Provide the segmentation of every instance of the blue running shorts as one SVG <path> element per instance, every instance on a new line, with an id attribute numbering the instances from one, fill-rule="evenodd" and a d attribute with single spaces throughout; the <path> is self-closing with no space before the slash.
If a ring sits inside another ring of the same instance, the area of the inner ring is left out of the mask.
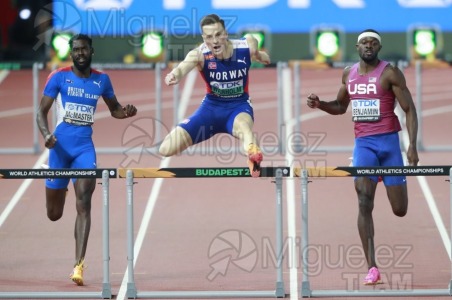
<path id="1" fill-rule="evenodd" d="M 393 133 L 360 137 L 355 139 L 355 143 L 353 155 L 353 166 L 360 167 L 403 167 L 404 165 L 401 152 L 398 132 Z M 382 176 L 385 186 L 389 186 L 406 184 L 406 176 Z M 378 176 L 367 176 L 373 181 L 378 182 Z"/>
<path id="2" fill-rule="evenodd" d="M 95 148 L 90 134 L 80 134 L 77 129 L 67 128 L 65 129 L 73 131 L 69 134 L 65 134 L 61 128 L 57 128 L 54 134 L 56 135 L 57 141 L 54 147 L 49 150 L 49 168 L 52 169 L 64 168 L 79 169 L 95 169 L 97 164 Z M 46 187 L 53 189 L 58 189 L 67 188 L 69 182 L 69 178 L 48 178 L 46 181 Z M 64 123 L 59 125 L 59 127 L 68 126 Z M 76 178 L 71 180 L 75 182 Z"/>
<path id="3" fill-rule="evenodd" d="M 250 115 L 254 121 L 254 116 L 253 109 L 250 103 L 250 100 L 246 101 L 227 101 L 223 102 L 211 100 L 205 98 L 197 110 L 193 114 L 178 125 L 186 130 L 189 133 L 194 145 L 208 139 L 218 133 L 228 133 L 232 135 L 233 129 L 233 123 L 236 116 L 242 112 Z"/>

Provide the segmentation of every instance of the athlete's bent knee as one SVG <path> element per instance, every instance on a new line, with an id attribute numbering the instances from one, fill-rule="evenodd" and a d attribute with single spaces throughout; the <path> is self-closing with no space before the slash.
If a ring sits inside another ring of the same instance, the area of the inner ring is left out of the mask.
<path id="1" fill-rule="evenodd" d="M 173 151 L 170 151 L 170 147 L 164 143 L 163 142 L 159 148 L 159 152 L 161 156 L 168 157 L 174 155 Z"/>

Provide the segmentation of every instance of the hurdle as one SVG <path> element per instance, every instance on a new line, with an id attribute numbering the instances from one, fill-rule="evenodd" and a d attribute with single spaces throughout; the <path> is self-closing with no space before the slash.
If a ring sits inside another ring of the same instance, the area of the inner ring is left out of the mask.
<path id="1" fill-rule="evenodd" d="M 428 68 L 428 63 L 424 64 L 421 60 L 415 60 L 415 69 L 416 91 L 416 107 L 419 112 L 418 123 L 418 133 L 417 146 L 419 150 L 426 151 L 452 151 L 452 145 L 425 145 L 424 140 L 423 122 L 425 117 L 423 116 L 424 112 L 422 108 L 423 106 L 423 78 L 422 74 L 424 69 Z M 445 68 L 444 67 L 451 68 L 446 64 L 438 64 L 437 67 Z M 405 69 L 401 68 L 402 72 Z"/>
<path id="2" fill-rule="evenodd" d="M 290 98 L 293 104 L 288 102 L 281 104 L 285 107 L 278 107 L 278 111 L 281 116 L 278 120 L 279 129 L 283 126 L 293 127 L 295 132 L 302 132 L 302 114 L 303 112 L 301 103 L 304 103 L 301 93 L 301 85 L 302 79 L 301 75 L 304 69 L 326 69 L 330 68 L 327 64 L 313 63 L 308 61 L 292 60 L 286 63 L 278 63 L 277 67 L 278 79 L 284 80 L 287 85 L 283 88 L 278 86 L 279 90 L 278 93 L 278 103 L 284 101 L 279 99 Z M 318 146 L 313 149 L 306 147 L 304 149 L 299 145 L 294 145 L 298 148 L 294 148 L 298 152 L 309 151 L 326 151 L 332 153 L 353 152 L 353 145 L 335 146 L 330 145 Z M 294 114 L 288 113 L 287 110 L 290 109 L 290 105 L 294 105 Z M 283 120 L 283 113 L 290 114 L 290 119 L 288 114 L 283 122 L 279 120 Z M 339 66 L 332 65 L 333 68 L 343 68 L 343 65 Z M 284 150 L 286 146 L 285 144 L 279 146 Z"/>
<path id="3" fill-rule="evenodd" d="M 308 187 L 309 177 L 333 177 L 356 176 L 427 176 L 448 176 L 450 188 L 450 211 L 452 216 L 452 166 L 418 166 L 396 167 L 342 167 L 338 167 L 308 168 L 304 169 L 298 168 L 294 168 L 294 176 L 301 177 L 302 215 L 302 229 L 301 248 L 303 252 L 303 261 L 301 289 L 301 295 L 303 298 L 320 297 L 396 297 L 403 296 L 407 297 L 422 296 L 452 296 L 452 274 L 448 288 L 440 289 L 421 289 L 401 290 L 389 289 L 375 291 L 377 290 L 312 290 L 310 286 L 308 268 L 309 257 L 308 252 L 304 250 L 309 248 L 308 229 Z M 452 217 L 450 225 L 452 229 Z M 450 236 L 452 239 L 452 232 Z"/>
<path id="4" fill-rule="evenodd" d="M 262 167 L 260 177 L 275 177 L 274 181 L 276 188 L 276 247 L 277 259 L 276 282 L 275 290 L 261 291 L 138 291 L 134 279 L 134 247 L 133 208 L 133 192 L 134 178 L 225 178 L 250 177 L 250 172 L 248 168 L 238 167 L 224 167 L 222 168 L 118 168 L 118 178 L 126 178 L 127 200 L 127 244 L 128 278 L 126 296 L 133 299 L 140 298 L 192 298 L 196 299 L 205 298 L 237 298 L 241 297 L 282 298 L 286 297 L 284 286 L 282 265 L 283 257 L 283 217 L 282 196 L 283 178 L 290 176 L 290 167 Z"/>
<path id="5" fill-rule="evenodd" d="M 111 284 L 109 274 L 109 210 L 109 179 L 118 177 L 116 169 L 0 169 L 0 179 L 28 179 L 65 178 L 102 178 L 102 187 L 103 205 L 102 209 L 103 219 L 103 234 L 102 238 L 103 242 L 103 277 L 102 290 L 99 292 L 0 292 L 0 298 L 15 299 L 28 299 L 32 298 L 49 299 L 78 298 L 95 298 L 112 299 Z"/>
<path id="6" fill-rule="evenodd" d="M 44 65 L 38 62 L 34 62 L 32 66 L 32 105 L 33 109 L 32 128 L 32 145 L 29 147 L 11 148 L 13 147 L 0 147 L 0 154 L 36 154 L 40 152 L 41 148 L 39 138 L 39 130 L 38 126 L 36 122 L 36 113 L 38 109 L 39 103 L 39 71 L 43 69 Z"/>

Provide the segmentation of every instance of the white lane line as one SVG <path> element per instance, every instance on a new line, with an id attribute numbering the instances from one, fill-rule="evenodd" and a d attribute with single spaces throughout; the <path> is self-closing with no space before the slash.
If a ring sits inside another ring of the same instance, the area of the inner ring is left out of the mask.
<path id="1" fill-rule="evenodd" d="M 451 258 L 451 241 L 435 200 L 425 176 L 415 176 L 418 182 L 424 195 L 426 201 L 431 214 L 438 230 L 443 243 L 448 254 L 448 257 Z M 396 112 L 402 125 L 402 144 L 405 152 L 407 151 L 409 143 L 409 136 L 406 127 L 405 122 L 405 118 L 401 110 L 400 106 L 397 106 Z"/>
<path id="2" fill-rule="evenodd" d="M 135 267 L 146 234 L 153 212 L 155 205 L 160 193 L 161 187 L 163 183 L 164 178 L 157 178 L 152 186 L 151 193 L 147 203 L 141 223 L 134 245 L 134 257 L 133 266 Z M 116 300 L 124 300 L 126 296 L 127 286 L 128 282 L 129 270 L 127 266 Z M 163 159 L 158 168 L 165 168 L 169 166 L 169 162 L 171 161 L 171 157 Z"/>
<path id="3" fill-rule="evenodd" d="M 33 107 L 31 106 L 29 107 L 27 107 L 14 109 L 2 111 L 0 113 L 0 118 L 13 117 L 17 116 L 22 115 L 33 113 Z"/>
<path id="4" fill-rule="evenodd" d="M 418 181 L 424 194 L 425 198 L 438 230 L 446 250 L 450 259 L 451 256 L 451 241 L 448 234 L 447 230 L 435 201 L 434 197 L 428 184 L 425 176 L 417 176 Z"/>
<path id="5" fill-rule="evenodd" d="M 421 115 L 423 118 L 427 117 L 441 114 L 450 113 L 452 110 L 452 105 L 446 105 L 448 106 L 435 107 L 435 108 L 423 110 L 421 113 Z"/>
<path id="6" fill-rule="evenodd" d="M 296 201 L 295 196 L 296 192 L 295 185 L 296 178 L 289 178 L 285 181 L 286 185 L 287 219 L 287 229 L 288 231 L 287 236 L 289 243 L 288 251 L 289 273 L 289 282 L 290 300 L 298 300 L 298 257 L 299 253 L 297 250 L 296 242 L 297 238 L 296 213 Z M 295 128 L 292 105 L 292 92 L 291 69 L 284 69 L 282 73 L 284 112 L 284 120 L 287 125 L 286 127 L 285 138 L 288 139 Z M 292 167 L 294 160 L 292 153 L 293 152 L 286 149 L 285 159 L 287 164 Z M 288 148 L 290 145 L 286 145 Z"/>
<path id="7" fill-rule="evenodd" d="M 9 70 L 0 70 L 0 84 L 2 83 L 5 78 L 9 75 Z"/>
<path id="8" fill-rule="evenodd" d="M 146 234 L 152 215 L 155 205 L 160 193 L 161 187 L 163 183 L 164 178 L 156 178 L 151 190 L 151 193 L 148 200 L 140 226 L 134 245 L 134 257 L 133 266 L 135 267 Z M 183 96 L 180 102 L 180 106 L 186 109 L 190 100 L 194 85 L 193 83 L 196 79 L 197 72 L 190 72 L 188 75 L 187 80 L 189 80 L 189 84 L 185 84 L 182 94 Z M 126 299 L 126 295 L 128 279 L 128 274 L 129 270 L 127 266 L 116 300 L 122 300 Z M 162 160 L 160 164 L 159 168 L 164 168 L 168 167 L 171 160 L 171 156 Z M 186 112 L 179 110 L 179 115 L 183 114 Z"/>
<path id="9" fill-rule="evenodd" d="M 0 227 L 1 227 L 10 214 L 30 185 L 33 181 L 35 179 L 27 178 L 29 179 L 25 179 L 9 202 L 3 211 L 0 216 Z M 33 168 L 40 168 L 41 164 L 42 164 L 47 160 L 48 156 L 48 150 L 45 150 L 38 159 Z"/>

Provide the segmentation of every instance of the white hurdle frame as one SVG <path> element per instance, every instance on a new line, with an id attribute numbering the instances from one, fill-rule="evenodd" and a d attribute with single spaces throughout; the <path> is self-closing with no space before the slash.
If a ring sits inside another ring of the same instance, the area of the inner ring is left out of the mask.
<path id="1" fill-rule="evenodd" d="M 308 215 L 308 185 L 309 179 L 308 170 L 305 169 L 301 170 L 302 224 L 302 230 L 301 247 L 303 255 L 302 281 L 301 284 L 301 294 L 302 298 L 321 297 L 400 297 L 429 296 L 452 296 L 452 265 L 450 266 L 451 270 L 451 279 L 448 288 L 440 289 L 423 289 L 401 290 L 381 290 L 377 291 L 371 290 L 367 291 L 359 290 L 312 290 L 310 286 L 308 264 L 309 260 L 308 256 L 309 242 L 309 232 L 308 228 L 309 224 Z M 450 190 L 450 228 L 452 228 L 452 166 L 447 166 Z M 367 168 L 376 170 L 381 169 L 388 169 L 383 167 Z M 369 176 L 367 175 L 360 175 L 354 174 L 354 176 Z M 360 168 L 348 167 L 351 170 Z M 452 231 L 449 236 L 452 240 Z M 409 167 L 399 168 L 402 169 L 411 168 Z M 402 175 L 411 176 L 408 174 L 404 174 Z M 345 175 L 337 175 L 341 177 Z M 451 256 L 448 260 L 452 260 Z"/>
<path id="2" fill-rule="evenodd" d="M 94 298 L 107 299 L 111 299 L 112 295 L 110 279 L 109 260 L 110 262 L 109 247 L 109 177 L 116 177 L 116 170 L 112 169 L 96 169 L 102 172 L 102 188 L 103 202 L 102 211 L 103 219 L 102 224 L 103 228 L 102 233 L 103 247 L 102 245 L 103 261 L 103 277 L 102 290 L 99 292 L 25 292 L 0 292 L 0 299 L 61 299 L 66 298 L 70 299 L 79 298 L 90 299 Z M 44 173 L 54 171 L 55 170 L 47 169 L 49 170 L 34 170 L 35 171 L 45 174 L 34 177 L 25 177 L 28 178 L 44 178 L 53 177 Z M 10 171 L 11 170 L 0 170 L 0 174 Z M 73 176 L 75 177 L 84 178 L 83 176 Z M 32 169 L 28 169 L 27 172 L 33 171 Z M 109 174 L 114 171 L 114 174 Z"/>
<path id="3" fill-rule="evenodd" d="M 423 128 L 422 105 L 422 101 L 423 97 L 422 92 L 423 85 L 422 68 L 422 60 L 415 60 L 415 67 L 416 89 L 416 105 L 418 112 L 418 129 L 417 146 L 419 150 L 424 151 L 452 151 L 452 145 L 434 145 L 428 146 L 424 144 L 423 135 Z"/>
<path id="4" fill-rule="evenodd" d="M 276 284 L 275 290 L 265 291 L 138 291 L 135 284 L 134 277 L 134 228 L 133 199 L 134 173 L 134 169 L 122 169 L 126 170 L 127 232 L 127 249 L 128 271 L 128 278 L 126 296 L 133 299 L 140 298 L 164 298 L 168 299 L 183 298 L 199 299 L 204 298 L 283 298 L 286 296 L 285 292 L 282 267 L 283 261 L 283 198 L 282 194 L 283 184 L 283 177 L 290 176 L 290 168 L 286 167 L 268 167 L 274 175 L 274 181 L 276 188 L 276 247 L 277 257 Z M 188 169 L 186 168 L 173 168 L 165 170 L 171 170 L 177 173 L 177 170 Z M 168 176 L 159 176 L 157 175 L 151 178 L 167 178 Z M 231 168 L 207 168 L 218 170 Z M 231 177 L 229 176 L 215 176 L 215 178 L 222 177 Z M 119 168 L 118 172 L 121 178 L 121 171 Z M 196 176 L 183 176 L 187 178 Z M 241 178 L 247 176 L 237 176 Z"/>
<path id="5" fill-rule="evenodd" d="M 301 80 L 302 64 L 298 61 L 294 61 L 291 67 L 288 63 L 282 62 L 278 62 L 277 67 L 278 77 L 278 112 L 279 110 L 278 127 L 282 133 L 285 126 L 292 126 L 288 123 L 294 123 L 295 131 L 302 132 L 302 128 L 301 115 L 302 111 L 301 87 Z M 318 146 L 314 149 L 307 147 L 303 150 L 301 146 L 295 145 L 297 148 L 293 150 L 296 152 L 301 152 L 305 151 L 309 152 L 313 150 L 318 151 L 326 151 L 334 153 L 343 152 L 353 152 L 353 146 Z M 294 115 L 292 115 L 292 107 L 284 103 L 284 99 L 290 91 L 284 91 L 284 80 L 293 80 L 293 97 Z M 280 138 L 280 153 L 284 153 L 287 147 L 285 138 Z M 291 115 L 291 120 L 284 119 L 284 115 L 288 116 L 289 114 Z M 280 136 L 285 137 L 285 133 Z M 286 113 L 289 109 L 290 113 Z M 293 76 L 290 75 L 293 71 Z"/>
<path id="6" fill-rule="evenodd" d="M 42 63 L 35 62 L 32 66 L 32 84 L 33 114 L 32 123 L 33 121 L 32 127 L 33 133 L 32 135 L 33 139 L 33 143 L 31 147 L 16 148 L 12 148 L 7 147 L 3 148 L 0 148 L 0 154 L 37 154 L 41 152 L 41 148 L 39 140 L 39 130 L 36 121 L 36 113 L 38 109 L 39 103 L 39 71 L 44 67 Z"/>

